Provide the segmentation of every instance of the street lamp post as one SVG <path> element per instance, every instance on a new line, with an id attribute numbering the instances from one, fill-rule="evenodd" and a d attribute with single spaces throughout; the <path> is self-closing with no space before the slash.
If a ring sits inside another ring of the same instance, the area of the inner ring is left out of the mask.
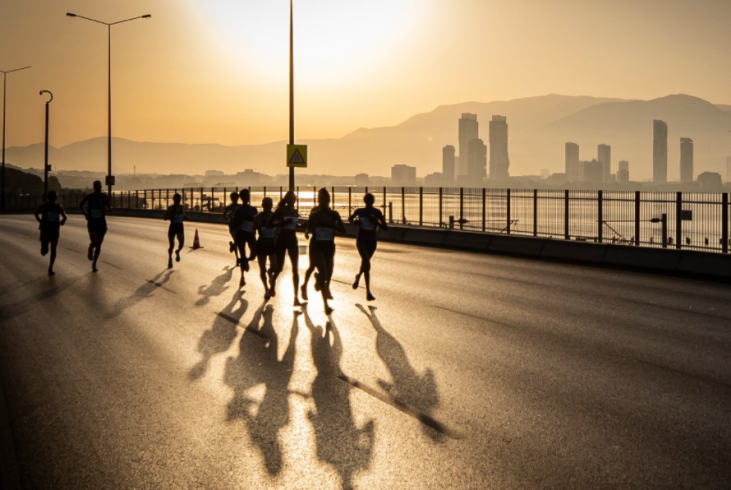
<path id="1" fill-rule="evenodd" d="M 47 90 L 42 90 L 40 93 L 41 97 L 44 93 L 50 95 L 50 99 L 46 102 L 45 109 L 45 137 L 44 160 L 44 193 L 46 199 L 48 195 L 48 174 L 50 170 L 49 159 L 49 108 L 50 104 L 53 100 L 53 93 Z"/>
<path id="2" fill-rule="evenodd" d="M 0 73 L 3 73 L 3 124 L 2 147 L 2 168 L 0 172 L 1 181 L 0 188 L 0 211 L 5 211 L 5 197 L 6 179 L 5 170 L 6 164 L 5 160 L 6 140 L 6 98 L 7 78 L 7 74 L 31 68 L 31 66 L 24 67 L 6 71 L 0 70 Z"/>
<path id="3" fill-rule="evenodd" d="M 293 48 L 294 46 L 293 41 L 293 0 L 290 0 L 290 64 L 289 68 L 290 74 L 290 98 L 289 102 L 290 104 L 290 112 L 289 116 L 290 122 L 289 135 L 290 145 L 295 145 L 294 120 L 294 66 L 293 55 L 294 57 Z M 289 167 L 289 191 L 295 191 L 295 171 L 294 167 Z"/>
<path id="4" fill-rule="evenodd" d="M 107 182 L 109 200 L 112 202 L 112 187 L 114 184 L 114 178 L 112 174 L 112 131 L 111 108 L 111 27 L 115 25 L 128 22 L 139 19 L 148 19 L 152 16 L 149 14 L 109 23 L 101 21 L 69 12 L 65 15 L 69 17 L 79 18 L 107 26 L 108 30 L 108 169 Z"/>

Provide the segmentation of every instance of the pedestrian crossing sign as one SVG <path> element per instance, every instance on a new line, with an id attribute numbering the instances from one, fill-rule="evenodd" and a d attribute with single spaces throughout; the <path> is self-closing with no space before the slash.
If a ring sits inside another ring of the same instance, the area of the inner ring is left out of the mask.
<path id="1" fill-rule="evenodd" d="M 287 145 L 287 166 L 292 167 L 307 168 L 307 145 Z"/>

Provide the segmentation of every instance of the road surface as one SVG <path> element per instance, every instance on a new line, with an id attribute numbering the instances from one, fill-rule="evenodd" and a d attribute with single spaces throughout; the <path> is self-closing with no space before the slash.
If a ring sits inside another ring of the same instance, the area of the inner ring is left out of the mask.
<path id="1" fill-rule="evenodd" d="M 112 217 L 97 274 L 90 271 L 85 224 L 77 215 L 63 228 L 55 278 L 46 276 L 47 260 L 39 255 L 37 226 L 30 216 L 1 216 L 0 221 L 0 374 L 23 488 L 116 488 L 449 489 L 729 488 L 731 474 L 731 290 L 727 285 L 586 267 L 382 243 L 374 259 L 374 303 L 365 302 L 365 290 L 350 288 L 358 262 L 353 240 L 338 241 L 332 320 L 328 320 L 313 290 L 306 310 L 294 309 L 288 264 L 276 298 L 266 303 L 254 268 L 241 291 L 223 225 L 187 224 L 188 245 L 197 226 L 204 249 L 185 251 L 173 270 L 167 270 L 166 224 L 156 220 Z"/>

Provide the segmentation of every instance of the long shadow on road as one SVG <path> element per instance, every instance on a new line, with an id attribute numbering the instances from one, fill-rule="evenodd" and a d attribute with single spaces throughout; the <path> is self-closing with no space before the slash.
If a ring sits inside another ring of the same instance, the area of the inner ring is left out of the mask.
<path id="1" fill-rule="evenodd" d="M 154 292 L 163 287 L 171 278 L 174 271 L 166 269 L 156 275 L 153 279 L 145 281 L 132 295 L 121 299 L 114 304 L 111 311 L 106 315 L 106 319 L 111 319 L 118 316 L 127 309 L 133 307 L 144 300 L 152 298 Z"/>
<path id="2" fill-rule="evenodd" d="M 226 291 L 230 287 L 226 285 L 232 278 L 232 274 L 235 269 L 228 266 L 224 269 L 224 273 L 216 277 L 209 286 L 203 285 L 198 288 L 198 294 L 202 297 L 194 304 L 197 306 L 203 306 L 209 303 L 211 298 L 219 296 Z"/>

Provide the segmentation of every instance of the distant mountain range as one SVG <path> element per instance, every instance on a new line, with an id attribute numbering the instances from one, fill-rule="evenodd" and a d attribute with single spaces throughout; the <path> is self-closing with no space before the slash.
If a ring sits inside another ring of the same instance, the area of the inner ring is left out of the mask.
<path id="1" fill-rule="evenodd" d="M 358 130 L 341 138 L 298 141 L 309 145 L 310 173 L 338 175 L 365 173 L 372 175 L 389 175 L 392 164 L 416 165 L 419 177 L 441 170 L 441 148 L 449 143 L 458 148 L 458 119 L 463 112 L 477 113 L 480 126 L 480 137 L 489 143 L 489 121 L 493 114 L 507 116 L 509 127 L 510 175 L 538 174 L 542 168 L 561 173 L 564 167 L 564 144 L 568 141 L 579 143 L 581 160 L 596 158 L 598 144 L 605 143 L 612 146 L 613 169 L 619 160 L 629 160 L 633 181 L 651 177 L 653 119 L 663 119 L 669 125 L 669 179 L 678 179 L 680 136 L 694 139 L 696 173 L 704 171 L 722 171 L 726 156 L 731 154 L 731 105 L 717 105 L 689 95 L 673 95 L 648 101 L 553 95 L 485 103 L 473 102 L 442 106 L 428 113 L 416 115 L 396 126 Z M 249 168 L 272 175 L 285 173 L 285 141 L 260 145 L 232 146 L 200 144 L 138 142 L 114 138 L 114 157 L 118 174 L 131 173 L 134 165 L 139 173 L 201 174 L 210 168 L 232 174 Z M 106 138 L 99 137 L 51 149 L 50 160 L 55 169 L 72 170 L 104 170 L 106 166 Z M 43 144 L 8 148 L 7 161 L 23 167 L 42 167 Z"/>

